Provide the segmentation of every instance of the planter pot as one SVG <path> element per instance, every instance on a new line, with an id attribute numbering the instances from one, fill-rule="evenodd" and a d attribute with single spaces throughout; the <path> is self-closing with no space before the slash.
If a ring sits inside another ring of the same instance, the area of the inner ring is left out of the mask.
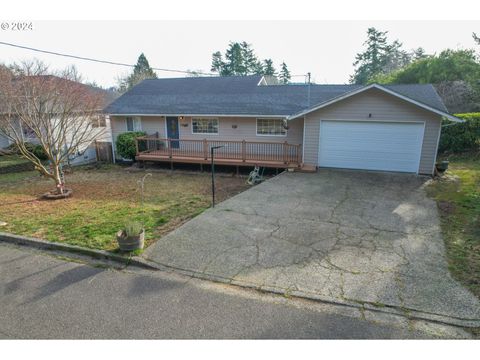
<path id="1" fill-rule="evenodd" d="M 449 162 L 447 161 L 443 161 L 441 162 L 436 164 L 436 169 L 440 172 L 445 172 L 448 168 Z"/>
<path id="2" fill-rule="evenodd" d="M 144 245 L 144 243 L 145 231 L 143 230 L 139 235 L 135 236 L 126 236 L 123 230 L 120 230 L 117 234 L 117 241 L 119 245 L 120 250 L 123 251 L 132 251 L 140 249 L 143 249 Z"/>

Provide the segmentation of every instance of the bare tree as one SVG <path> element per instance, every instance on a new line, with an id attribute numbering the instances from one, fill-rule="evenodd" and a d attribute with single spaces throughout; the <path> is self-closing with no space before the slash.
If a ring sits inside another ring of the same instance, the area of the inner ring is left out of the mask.
<path id="1" fill-rule="evenodd" d="M 88 86 L 78 82 L 79 78 L 75 68 L 69 68 L 60 72 L 50 72 L 44 64 L 38 61 L 15 64 L 11 68 L 0 67 L 0 132 L 14 143 L 20 154 L 34 164 L 35 169 L 55 183 L 55 189 L 53 193 L 64 194 L 65 187 L 62 169 L 62 164 L 67 161 L 69 157 L 87 148 L 104 130 L 93 125 L 101 115 L 102 103 L 102 98 Z M 25 142 L 24 137 L 25 132 L 31 133 L 42 148 L 50 164 L 45 164 Z"/>

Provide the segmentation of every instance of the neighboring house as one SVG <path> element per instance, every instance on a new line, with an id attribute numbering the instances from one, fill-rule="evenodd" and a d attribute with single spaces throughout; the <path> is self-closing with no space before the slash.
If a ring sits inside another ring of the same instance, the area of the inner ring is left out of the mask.
<path id="1" fill-rule="evenodd" d="M 209 163 L 211 146 L 224 146 L 216 152 L 216 163 L 235 165 L 254 165 L 285 168 L 289 167 L 311 170 L 321 167 L 393 171 L 433 175 L 441 127 L 442 118 L 459 121 L 448 112 L 432 85 L 306 85 L 271 85 L 261 76 L 228 77 L 206 77 L 145 80 L 117 99 L 104 110 L 110 117 L 113 143 L 121 132 L 143 130 L 149 136 L 138 140 L 137 160 L 201 163 Z"/>
<path id="2" fill-rule="evenodd" d="M 69 157 L 69 165 L 79 165 L 97 161 L 98 147 L 112 151 L 111 138 L 110 122 L 107 116 L 101 110 L 116 98 L 116 94 L 114 92 L 105 90 L 92 86 L 80 83 L 80 86 L 85 87 L 88 92 L 101 98 L 100 107 L 98 110 L 98 117 L 90 124 L 94 127 L 99 129 L 99 134 L 93 142 L 78 149 L 77 153 L 74 155 Z M 39 141 L 35 134 L 18 119 L 18 129 L 22 131 L 23 141 L 37 144 Z M 0 149 L 8 147 L 11 143 L 11 140 L 0 134 Z M 50 75 L 43 75 L 50 81 L 71 81 Z"/>

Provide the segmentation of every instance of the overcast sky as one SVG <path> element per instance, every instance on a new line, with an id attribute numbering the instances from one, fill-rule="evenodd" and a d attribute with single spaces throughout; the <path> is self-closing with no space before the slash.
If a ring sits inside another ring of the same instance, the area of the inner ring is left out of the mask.
<path id="1" fill-rule="evenodd" d="M 251 43 L 260 59 L 272 58 L 276 67 L 285 60 L 292 74 L 312 73 L 312 78 L 318 83 L 346 83 L 353 71 L 352 65 L 356 53 L 361 51 L 368 27 L 373 26 L 383 31 L 389 30 L 389 40 L 399 39 L 407 50 L 421 46 L 429 53 L 437 53 L 446 48 L 478 48 L 472 39 L 472 32 L 480 33 L 480 22 L 469 21 L 274 21 L 107 21 L 36 21 L 33 31 L 0 31 L 0 40 L 46 50 L 133 64 L 140 53 L 144 52 L 152 67 L 210 71 L 211 54 L 218 50 L 223 52 L 230 41 L 245 41 Z M 74 64 L 86 80 L 94 81 L 103 86 L 114 86 L 118 77 L 129 72 L 128 68 L 46 55 L 0 45 L 0 62 L 8 63 L 36 57 L 56 68 Z M 158 71 L 158 77 L 180 77 L 185 75 Z M 293 81 L 303 81 L 303 77 L 295 77 Z"/>

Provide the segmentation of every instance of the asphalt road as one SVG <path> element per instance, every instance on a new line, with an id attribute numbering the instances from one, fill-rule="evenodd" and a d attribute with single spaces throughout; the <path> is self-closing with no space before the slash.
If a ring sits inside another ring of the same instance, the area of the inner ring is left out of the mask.
<path id="1" fill-rule="evenodd" d="M 299 338 L 319 339 L 382 338 L 404 338 L 469 337 L 468 333 L 458 328 L 423 322 L 409 321 L 402 317 L 361 311 L 347 307 L 316 303 L 266 294 L 184 277 L 175 274 L 132 269 L 116 270 L 95 265 L 69 261 L 40 251 L 0 244 L 0 338 L 27 339 L 149 339 L 185 338 L 236 339 L 276 339 Z"/>

